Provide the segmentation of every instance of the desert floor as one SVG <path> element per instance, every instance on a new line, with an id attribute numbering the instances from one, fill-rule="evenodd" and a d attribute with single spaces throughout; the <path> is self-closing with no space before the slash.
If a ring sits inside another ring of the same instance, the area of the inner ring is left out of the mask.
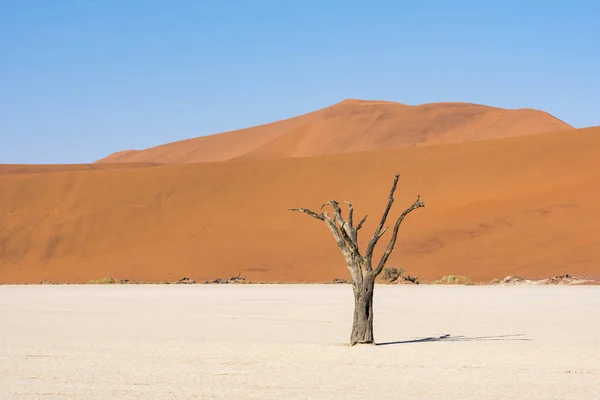
<path id="1" fill-rule="evenodd" d="M 57 286 L 0 286 L 0 398 L 5 399 L 392 399 L 599 399 L 600 383 L 600 287 L 376 286 L 375 333 L 379 346 L 347 347 L 353 304 L 350 285 L 118 285 L 61 285 Z"/>

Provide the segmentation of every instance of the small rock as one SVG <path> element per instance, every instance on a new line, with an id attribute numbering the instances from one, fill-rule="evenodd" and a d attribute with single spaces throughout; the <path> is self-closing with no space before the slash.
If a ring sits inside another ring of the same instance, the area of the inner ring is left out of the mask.
<path id="1" fill-rule="evenodd" d="M 236 276 L 232 277 L 229 279 L 229 283 L 233 283 L 231 284 L 238 283 L 244 283 L 246 279 L 243 277 L 241 277 L 241 273 Z"/>
<path id="2" fill-rule="evenodd" d="M 500 280 L 499 284 L 504 285 L 514 285 L 523 283 L 526 281 L 522 278 L 517 276 L 508 276 Z"/>
<path id="3" fill-rule="evenodd" d="M 349 282 L 345 279 L 340 278 L 337 278 L 333 279 L 332 283 L 337 284 L 348 284 Z"/>
<path id="4" fill-rule="evenodd" d="M 398 278 L 395 282 L 397 284 L 418 284 L 420 283 L 417 277 L 413 277 L 409 275 L 407 276 L 403 276 L 403 275 L 399 277 Z"/>
<path id="5" fill-rule="evenodd" d="M 586 280 L 570 276 L 569 274 L 564 274 L 566 275 L 561 275 L 550 278 L 546 280 L 543 284 L 553 285 L 566 284 L 576 284 L 588 282 Z"/>

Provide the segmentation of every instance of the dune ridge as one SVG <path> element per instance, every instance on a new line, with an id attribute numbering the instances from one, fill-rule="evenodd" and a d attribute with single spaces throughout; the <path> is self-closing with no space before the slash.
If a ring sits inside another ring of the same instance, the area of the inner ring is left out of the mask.
<path id="1" fill-rule="evenodd" d="M 259 126 L 169 143 L 144 150 L 128 150 L 115 153 L 96 162 L 100 163 L 125 162 L 184 163 L 211 162 L 238 159 L 246 160 L 303 157 L 405 147 L 410 147 L 487 140 L 573 129 L 570 125 L 545 112 L 533 109 L 505 109 L 470 103 L 447 102 L 411 106 L 387 101 L 372 101 L 349 99 L 325 108 L 296 117 Z"/>
<path id="2" fill-rule="evenodd" d="M 318 221 L 286 210 L 291 207 L 319 208 L 323 202 L 332 199 L 353 201 L 357 216 L 370 215 L 360 237 L 363 247 L 382 212 L 394 173 L 401 173 L 396 201 L 390 218 L 394 218 L 420 194 L 428 206 L 410 215 L 402 227 L 396 250 L 388 263 L 428 281 L 450 274 L 460 274 L 479 282 L 514 275 L 535 279 L 565 274 L 600 279 L 600 204 L 597 200 L 600 194 L 600 126 L 592 128 L 468 143 L 383 150 L 312 157 L 251 160 L 129 168 L 83 169 L 0 175 L 0 283 L 35 283 L 46 279 L 56 282 L 82 282 L 103 277 L 148 281 L 177 280 L 185 276 L 200 281 L 240 274 L 250 280 L 288 282 L 325 281 L 348 276 L 343 259 L 329 231 Z"/>
<path id="3" fill-rule="evenodd" d="M 68 171 L 91 170 L 127 169 L 134 168 L 141 168 L 157 166 L 165 164 L 146 162 L 148 163 L 125 162 L 127 163 L 104 163 L 82 164 L 34 164 L 30 165 L 16 164 L 0 164 L 0 175 L 4 174 L 8 175 L 29 174 Z"/>

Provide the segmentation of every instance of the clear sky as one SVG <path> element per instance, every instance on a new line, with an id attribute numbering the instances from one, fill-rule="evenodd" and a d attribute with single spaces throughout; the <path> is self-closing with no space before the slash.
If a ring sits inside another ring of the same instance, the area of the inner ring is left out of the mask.
<path id="1" fill-rule="evenodd" d="M 261 124 L 309 112 L 349 98 L 388 100 L 411 104 L 441 101 L 464 101 L 510 108 L 528 107 L 542 109 L 577 127 L 600 125 L 600 0 L 443 1 L 261 0 L 0 0 L 0 163 L 58 163 L 91 162 L 118 150 L 146 148 L 172 141 Z"/>

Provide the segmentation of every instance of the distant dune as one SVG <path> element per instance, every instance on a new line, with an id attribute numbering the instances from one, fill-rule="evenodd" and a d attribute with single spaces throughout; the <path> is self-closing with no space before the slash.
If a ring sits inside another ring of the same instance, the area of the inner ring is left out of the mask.
<path id="1" fill-rule="evenodd" d="M 318 208 L 326 199 L 353 200 L 357 215 L 369 214 L 370 218 L 360 234 L 363 247 L 381 214 L 394 173 L 402 174 L 392 218 L 396 216 L 421 193 L 428 206 L 411 214 L 402 228 L 396 250 L 389 263 L 424 279 L 435 279 L 452 272 L 483 281 L 514 274 L 535 279 L 565 273 L 600 278 L 600 137 L 600 127 L 478 142 L 311 157 L 270 160 L 241 160 L 211 163 L 104 169 L 90 166 L 44 172 L 39 166 L 18 166 L 19 173 L 0 173 L 0 282 L 37 282 L 48 279 L 59 282 L 75 282 L 104 277 L 154 281 L 177 280 L 185 276 L 198 280 L 241 274 L 251 280 L 284 281 L 319 281 L 348 276 L 342 257 L 325 225 L 304 215 L 285 211 L 290 207 Z M 450 140 L 450 127 L 440 134 L 429 131 L 426 142 Z M 367 110 L 370 106 L 347 103 L 333 109 Z M 383 143 L 385 135 L 376 140 L 365 138 L 365 144 Z M 411 143 L 424 140 L 422 135 L 416 133 Z M 381 107 L 404 108 L 382 103 Z M 29 167 L 37 173 L 25 173 Z"/>
<path id="2" fill-rule="evenodd" d="M 0 175 L 6 174 L 10 175 L 42 173 L 68 171 L 93 170 L 125 169 L 134 168 L 141 168 L 153 166 L 163 165 L 165 164 L 151 163 L 135 163 L 105 163 L 83 164 L 40 164 L 32 165 L 10 164 L 0 164 Z"/>
<path id="3" fill-rule="evenodd" d="M 398 103 L 379 101 L 346 100 L 330 107 L 297 117 L 255 127 L 175 142 L 141 151 L 130 150 L 118 152 L 98 161 L 102 163 L 116 162 L 192 163 L 244 159 L 273 159 L 295 157 L 303 157 L 384 149 L 477 141 L 574 129 L 569 125 L 542 111 L 530 109 L 511 110 L 467 103 L 437 103 L 414 106 L 409 106 Z"/>

